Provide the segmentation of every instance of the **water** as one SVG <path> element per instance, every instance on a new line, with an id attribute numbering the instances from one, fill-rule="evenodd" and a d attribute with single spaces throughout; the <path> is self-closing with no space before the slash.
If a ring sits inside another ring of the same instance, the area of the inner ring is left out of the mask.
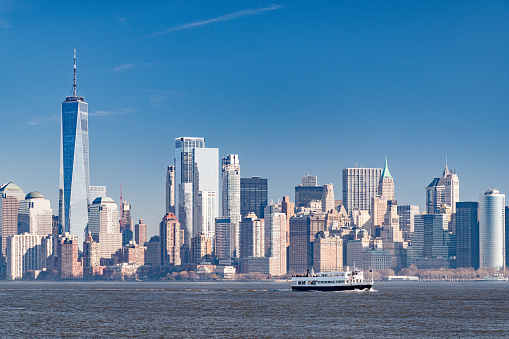
<path id="1" fill-rule="evenodd" d="M 505 282 L 376 282 L 373 291 L 327 292 L 291 292 L 288 283 L 248 282 L 221 283 L 217 282 L 0 282 L 0 337 L 180 337 L 290 337 L 295 338 L 318 337 L 397 337 L 401 336 L 436 337 L 470 337 L 507 336 L 509 329 L 509 284 Z"/>

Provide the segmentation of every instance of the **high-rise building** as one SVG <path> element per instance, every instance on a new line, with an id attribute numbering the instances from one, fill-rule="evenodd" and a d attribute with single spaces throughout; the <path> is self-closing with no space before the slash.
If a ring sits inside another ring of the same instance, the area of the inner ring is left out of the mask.
<path id="1" fill-rule="evenodd" d="M 255 257 L 264 257 L 264 237 L 264 219 L 257 218 L 256 214 L 250 213 L 245 217 L 243 218 L 240 224 L 240 258 Z"/>
<path id="2" fill-rule="evenodd" d="M 409 242 L 407 241 L 411 241 L 411 237 L 414 231 L 414 216 L 419 213 L 419 206 L 415 205 L 405 205 L 399 206 L 398 204 L 397 209 L 397 213 L 399 217 L 400 228 L 402 232 L 403 240 Z"/>
<path id="3" fill-rule="evenodd" d="M 88 200 L 90 203 L 94 201 L 96 198 L 103 197 L 107 197 L 106 186 L 90 186 L 89 189 L 89 200 Z"/>
<path id="4" fill-rule="evenodd" d="M 479 232 L 478 209 L 478 202 L 457 202 L 456 205 L 455 224 L 456 234 L 456 267 L 472 267 L 478 270 L 479 266 Z"/>
<path id="5" fill-rule="evenodd" d="M 317 186 L 317 176 L 307 174 L 303 176 L 301 178 L 301 186 Z"/>
<path id="6" fill-rule="evenodd" d="M 313 267 L 315 272 L 338 272 L 343 271 L 343 242 L 341 237 L 337 236 L 330 236 L 327 231 L 318 233 L 318 234 L 314 240 L 313 247 Z"/>
<path id="7" fill-rule="evenodd" d="M 27 233 L 35 235 L 47 235 L 52 234 L 52 210 L 50 207 L 50 201 L 44 198 L 42 194 L 38 192 L 30 192 L 25 198 L 25 200 L 20 201 L 18 213 L 18 233 L 20 234 Z"/>
<path id="8" fill-rule="evenodd" d="M 214 251 L 216 258 L 230 258 L 234 257 L 235 250 L 235 246 L 232 242 L 233 237 L 231 235 L 232 228 L 231 225 L 231 217 L 223 217 L 215 219 L 215 244 Z M 240 251 L 238 251 L 236 256 L 240 256 Z"/>
<path id="9" fill-rule="evenodd" d="M 241 217 L 240 179 L 240 162 L 237 154 L 231 154 L 222 159 L 222 217 L 230 217 L 230 225 L 231 229 L 229 233 L 231 237 L 230 243 L 232 244 L 232 252 L 230 256 L 235 257 L 239 257 L 240 253 L 239 242 L 239 233 Z"/>
<path id="10" fill-rule="evenodd" d="M 7 279 L 12 280 L 22 279 L 25 272 L 29 270 L 39 270 L 43 268 L 41 265 L 42 262 L 41 257 L 41 240 L 44 236 L 25 233 L 18 235 L 12 235 L 7 238 Z"/>
<path id="11" fill-rule="evenodd" d="M 161 252 L 161 266 L 166 267 L 181 264 L 180 249 L 180 224 L 177 220 L 176 216 L 171 213 L 167 213 L 163 218 L 160 224 L 160 244 Z"/>
<path id="12" fill-rule="evenodd" d="M 62 103 L 61 128 L 60 171 L 59 196 L 59 216 L 63 231 L 77 235 L 79 246 L 83 243 L 85 230 L 88 222 L 88 203 L 90 182 L 89 171 L 89 142 L 88 119 L 88 105 L 81 96 L 77 96 L 76 87 L 76 56 L 74 59 L 74 79 L 72 95 L 68 97 Z"/>
<path id="13" fill-rule="evenodd" d="M 294 203 L 290 202 L 289 196 L 284 196 L 281 205 L 281 212 L 286 214 L 286 247 L 290 246 L 289 245 L 290 237 L 290 219 L 294 214 L 295 207 Z"/>
<path id="14" fill-rule="evenodd" d="M 166 213 L 175 213 L 175 186 L 176 188 L 175 181 L 175 166 L 168 166 L 167 168 L 166 179 Z"/>
<path id="15" fill-rule="evenodd" d="M 507 267 L 507 262 L 509 259 L 509 208 L 507 205 L 505 208 L 505 251 L 506 265 Z"/>
<path id="16" fill-rule="evenodd" d="M 327 184 L 323 185 L 322 204 L 322 211 L 324 212 L 328 212 L 335 209 L 335 202 L 333 186 L 331 182 L 331 184 Z"/>
<path id="17" fill-rule="evenodd" d="M 193 237 L 191 244 L 191 256 L 190 261 L 197 264 L 210 259 L 212 251 L 211 241 L 205 234 L 201 233 Z"/>
<path id="18" fill-rule="evenodd" d="M 393 242 L 402 242 L 403 240 L 402 234 L 399 223 L 399 217 L 397 213 L 397 200 L 388 200 L 387 203 L 387 208 L 386 212 L 384 216 L 384 220 L 382 225 L 381 236 L 383 240 Z"/>
<path id="19" fill-rule="evenodd" d="M 324 186 L 304 186 L 300 185 L 295 187 L 295 206 L 298 212 L 301 208 L 310 207 L 311 202 L 320 201 L 321 203 L 324 196 Z"/>
<path id="20" fill-rule="evenodd" d="M 371 214 L 371 199 L 378 195 L 378 190 L 382 169 L 378 168 L 347 168 L 343 170 L 343 202 L 350 216 L 351 216 L 354 208 L 361 210 L 368 210 Z"/>
<path id="21" fill-rule="evenodd" d="M 94 240 L 100 244 L 100 252 L 101 258 L 111 259 L 111 257 L 116 251 L 122 247 L 122 233 L 120 233 L 119 218 L 118 208 L 114 200 L 109 197 L 103 198 L 96 198 L 90 206 L 89 211 L 89 218 L 88 230 L 91 234 Z"/>
<path id="22" fill-rule="evenodd" d="M 249 178 L 241 178 L 240 184 L 241 206 L 241 216 L 243 217 L 247 216 L 251 212 L 256 214 L 260 218 L 264 218 L 264 209 L 268 203 L 268 180 L 255 176 Z"/>
<path id="23" fill-rule="evenodd" d="M 378 195 L 384 197 L 388 200 L 394 200 L 395 195 L 394 192 L 394 183 L 393 178 L 390 173 L 388 167 L 387 163 L 387 159 L 385 159 L 385 163 L 382 172 L 379 183 L 378 191 Z"/>
<path id="24" fill-rule="evenodd" d="M 264 233 L 265 239 L 264 248 L 265 246 L 265 256 L 268 258 L 277 258 L 268 264 L 276 267 L 271 268 L 271 274 L 282 275 L 286 273 L 287 260 L 286 239 L 286 214 L 282 213 L 279 204 L 271 204 L 265 208 L 264 216 L 265 215 L 264 221 L 265 227 Z"/>
<path id="25" fill-rule="evenodd" d="M 160 267 L 162 259 L 161 258 L 162 254 L 161 253 L 161 248 L 160 237 L 157 235 L 153 236 L 152 236 L 148 242 L 146 242 L 145 263 L 146 265 L 150 265 L 153 267 Z"/>
<path id="26" fill-rule="evenodd" d="M 119 221 L 120 231 L 122 235 L 122 246 L 129 244 L 133 240 L 134 236 L 133 221 L 131 215 L 131 205 L 127 201 L 121 200 L 120 209 L 120 217 Z"/>
<path id="27" fill-rule="evenodd" d="M 203 190 L 198 192 L 197 198 L 195 202 L 195 218 L 194 218 L 196 226 L 194 230 L 195 233 L 204 235 L 208 238 L 214 248 L 215 228 L 215 221 L 217 217 L 217 205 L 216 205 L 218 201 L 216 191 Z"/>
<path id="28" fill-rule="evenodd" d="M 139 219 L 139 223 L 135 225 L 135 240 L 138 245 L 143 246 L 147 240 L 147 225 L 143 223 L 143 219 Z"/>
<path id="29" fill-rule="evenodd" d="M 91 233 L 88 233 L 83 246 L 83 268 L 95 267 L 100 266 L 100 257 L 101 259 L 100 252 L 99 243 L 93 240 Z"/>
<path id="30" fill-rule="evenodd" d="M 452 213 L 456 213 L 456 204 L 459 200 L 459 180 L 457 174 L 453 171 L 448 170 L 447 163 L 441 178 L 434 178 L 432 182 L 426 187 L 426 210 L 428 214 L 439 213 L 439 209 L 445 204 L 452 208 Z"/>
<path id="31" fill-rule="evenodd" d="M 174 160 L 175 168 L 175 207 L 181 227 L 184 232 L 188 246 L 193 233 L 193 221 L 194 193 L 193 180 L 195 164 L 194 153 L 194 148 L 205 148 L 205 138 L 184 137 L 175 139 L 175 156 Z"/>
<path id="32" fill-rule="evenodd" d="M 82 264 L 78 259 L 78 237 L 65 232 L 64 234 L 60 235 L 57 242 L 57 256 L 59 264 L 58 267 L 60 271 L 60 279 L 79 279 L 83 277 L 83 268 Z"/>
<path id="33" fill-rule="evenodd" d="M 480 267 L 490 267 L 501 268 L 505 266 L 505 195 L 494 189 L 490 189 L 479 196 L 479 263 Z"/>
<path id="34" fill-rule="evenodd" d="M 18 234 L 18 213 L 20 201 L 24 199 L 25 196 L 20 187 L 11 182 L 0 186 L 0 219 L 1 253 L 3 258 L 2 263 L 5 261 L 6 255 L 7 237 Z"/>

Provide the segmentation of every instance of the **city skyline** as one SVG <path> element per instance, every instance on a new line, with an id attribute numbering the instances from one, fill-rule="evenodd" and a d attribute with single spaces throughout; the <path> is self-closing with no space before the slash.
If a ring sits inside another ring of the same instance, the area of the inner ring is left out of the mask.
<path id="1" fill-rule="evenodd" d="M 0 113 L 5 123 L 4 141 L 15 140 L 3 153 L 10 160 L 2 167 L 2 182 L 12 181 L 26 192 L 38 191 L 50 200 L 54 215 L 58 210 L 58 157 L 60 118 L 58 103 L 71 91 L 71 58 L 73 47 L 78 51 L 78 96 L 85 96 L 89 105 L 90 144 L 90 171 L 93 185 L 107 185 L 108 193 L 118 204 L 122 182 L 125 197 L 132 205 L 133 220 L 144 219 L 150 234 L 155 234 L 165 210 L 165 171 L 173 162 L 173 140 L 186 135 L 205 137 L 207 144 L 219 148 L 219 157 L 238 153 L 242 166 L 242 178 L 257 176 L 268 179 L 269 202 L 290 196 L 306 172 L 318 176 L 318 185 L 333 183 L 338 199 L 342 186 L 342 169 L 356 166 L 381 168 L 386 153 L 395 182 L 397 203 L 425 206 L 425 186 L 444 169 L 446 155 L 451 169 L 456 169 L 461 182 L 460 201 L 474 201 L 490 186 L 504 193 L 509 192 L 509 179 L 504 173 L 509 164 L 502 156 L 509 137 L 504 134 L 507 66 L 504 61 L 507 50 L 508 5 L 500 1 L 487 5 L 481 3 L 416 5 L 388 3 L 383 5 L 322 4 L 294 3 L 261 6 L 256 2 L 212 4 L 165 4 L 170 20 L 139 4 L 132 12 L 94 3 L 83 9 L 92 26 L 104 23 L 105 36 L 101 39 L 86 25 L 75 31 L 81 20 L 63 19 L 62 28 L 43 23 L 64 10 L 53 5 L 8 3 L 0 13 L 0 37 L 6 47 L 0 52 L 7 65 L 1 70 L 3 107 Z M 35 99 L 18 104 L 23 93 Z M 136 21 L 135 10 L 142 20 L 153 19 L 151 23 Z M 41 24 L 37 33 L 29 28 Z M 28 51 L 39 45 L 37 54 Z M 348 127 L 354 123 L 360 130 Z"/>

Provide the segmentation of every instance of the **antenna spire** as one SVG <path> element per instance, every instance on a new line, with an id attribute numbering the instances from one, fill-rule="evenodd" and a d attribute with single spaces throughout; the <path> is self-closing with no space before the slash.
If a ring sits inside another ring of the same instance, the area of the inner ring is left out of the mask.
<path id="1" fill-rule="evenodd" d="M 76 97 L 76 49 L 74 49 L 74 73 L 73 90 L 73 97 Z"/>

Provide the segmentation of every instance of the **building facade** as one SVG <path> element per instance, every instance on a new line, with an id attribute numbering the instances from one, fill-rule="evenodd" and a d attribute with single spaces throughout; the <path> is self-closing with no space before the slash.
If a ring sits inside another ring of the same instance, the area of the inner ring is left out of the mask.
<path id="1" fill-rule="evenodd" d="M 349 215 L 351 215 L 354 208 L 361 210 L 368 210 L 371 214 L 371 199 L 378 195 L 378 190 L 382 169 L 378 168 L 347 168 L 343 170 L 343 202 Z"/>
<path id="2" fill-rule="evenodd" d="M 180 233 L 180 224 L 177 220 L 176 216 L 171 213 L 167 213 L 163 218 L 160 224 L 160 234 L 161 262 L 161 266 L 166 267 L 181 264 L 180 249 L 180 242 L 181 238 Z"/>
<path id="3" fill-rule="evenodd" d="M 479 231 L 478 208 L 478 202 L 457 202 L 456 205 L 455 224 L 456 236 L 456 267 L 463 267 L 465 268 L 472 267 L 478 270 L 479 266 Z"/>
<path id="4" fill-rule="evenodd" d="M 175 179 L 175 166 L 169 166 L 167 167 L 166 178 L 166 213 L 174 213 L 175 215 L 175 186 L 176 188 Z"/>
<path id="5" fill-rule="evenodd" d="M 100 244 L 100 254 L 101 258 L 111 259 L 111 256 L 122 247 L 122 233 L 120 233 L 119 216 L 118 207 L 112 198 L 108 197 L 96 198 L 89 208 L 89 218 L 88 230 L 91 234 L 94 240 Z"/>
<path id="6" fill-rule="evenodd" d="M 505 195 L 494 189 L 490 189 L 479 196 L 479 263 L 480 267 L 490 267 L 501 268 L 505 266 Z"/>
<path id="7" fill-rule="evenodd" d="M 9 236 L 18 234 L 18 213 L 20 201 L 24 199 L 25 196 L 20 187 L 11 182 L 5 184 L 0 187 L 0 226 L 2 263 L 5 263 L 6 254 L 7 240 Z"/>
<path id="8" fill-rule="evenodd" d="M 455 172 L 448 170 L 447 163 L 441 178 L 434 178 L 432 182 L 426 187 L 426 210 L 427 214 L 431 214 L 440 213 L 439 210 L 442 207 L 443 203 L 452 208 L 452 213 L 456 213 L 456 202 L 459 202 L 459 180 L 457 175 Z"/>
<path id="9" fill-rule="evenodd" d="M 264 210 L 268 203 L 268 180 L 258 177 L 253 177 L 249 178 L 241 178 L 240 184 L 241 206 L 241 217 L 245 217 L 251 212 L 256 214 L 260 218 L 264 218 Z"/>
<path id="10" fill-rule="evenodd" d="M 239 241 L 241 214 L 240 173 L 240 162 L 237 154 L 231 154 L 222 159 L 222 217 L 230 217 L 230 229 L 229 233 L 231 238 L 229 242 L 231 245 L 232 243 L 230 257 L 239 257 L 240 253 Z"/>

